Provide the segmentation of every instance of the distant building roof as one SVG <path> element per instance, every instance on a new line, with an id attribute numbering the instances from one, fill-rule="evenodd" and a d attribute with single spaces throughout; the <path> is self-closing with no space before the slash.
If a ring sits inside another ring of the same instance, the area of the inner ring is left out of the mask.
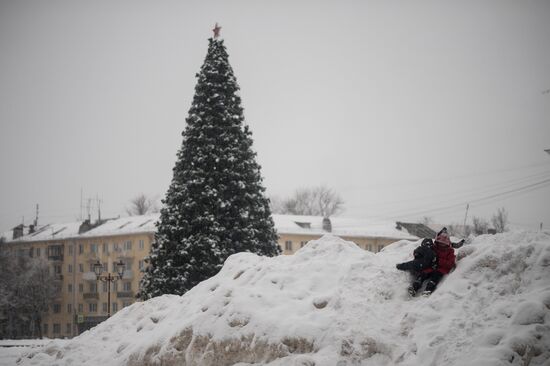
<path id="1" fill-rule="evenodd" d="M 153 233 L 156 229 L 156 223 L 159 219 L 160 213 L 153 214 L 125 217 L 108 220 L 82 233 L 78 233 L 82 223 L 78 222 L 45 225 L 38 228 L 32 233 L 25 231 L 22 236 L 14 240 L 12 231 L 3 232 L 0 237 L 4 237 L 4 242 L 20 242 L 45 241 L 72 238 L 87 238 L 103 236 L 112 236 L 142 233 Z M 357 237 L 373 237 L 399 239 L 418 239 L 416 235 L 405 227 L 401 230 L 397 229 L 394 222 L 336 217 L 331 217 L 331 233 L 338 236 Z M 323 228 L 323 217 L 319 216 L 284 215 L 275 214 L 272 215 L 277 233 L 282 234 L 322 235 L 328 233 Z"/>
<path id="2" fill-rule="evenodd" d="M 393 221 L 385 221 L 336 217 L 331 217 L 332 230 L 331 233 L 338 236 L 361 237 L 378 237 L 398 239 L 417 239 L 416 236 L 406 230 L 398 230 Z M 319 216 L 285 215 L 274 214 L 273 217 L 278 234 L 299 234 L 322 235 L 327 233 L 323 228 L 323 217 Z"/>
<path id="3" fill-rule="evenodd" d="M 110 220 L 80 235 L 82 237 L 109 236 L 153 232 L 157 229 L 155 225 L 158 220 L 160 215 L 158 212 L 154 214 L 124 217 Z"/>

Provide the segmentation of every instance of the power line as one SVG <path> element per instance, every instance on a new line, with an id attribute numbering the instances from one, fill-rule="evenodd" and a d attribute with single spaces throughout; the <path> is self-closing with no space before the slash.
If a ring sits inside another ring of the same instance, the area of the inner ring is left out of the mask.
<path id="1" fill-rule="evenodd" d="M 488 203 L 492 202 L 495 198 L 499 198 L 504 196 L 508 196 L 508 198 L 512 196 L 525 193 L 542 188 L 550 185 L 550 177 L 541 181 L 511 190 L 506 191 L 475 199 L 466 200 L 468 203 L 473 204 L 478 203 L 476 204 Z M 454 209 L 458 208 L 462 209 L 464 202 L 459 203 L 443 207 L 436 208 L 418 211 L 409 211 L 401 216 L 411 216 L 425 214 L 429 213 L 444 212 L 450 209 Z"/>
<path id="2" fill-rule="evenodd" d="M 446 192 L 433 194 L 433 193 L 428 196 L 417 197 L 395 201 L 375 203 L 373 206 L 383 206 L 385 207 L 398 205 L 410 202 L 414 202 L 437 199 L 439 197 L 443 196 L 447 199 L 443 202 L 439 201 L 440 206 L 443 203 L 448 202 L 452 203 L 458 200 L 469 201 L 473 195 L 478 195 L 486 192 L 491 193 L 497 190 L 519 188 L 515 186 L 520 183 L 525 184 L 535 183 L 534 179 L 543 179 L 550 178 L 550 171 L 544 171 L 546 172 L 539 173 L 529 176 L 511 180 L 505 182 L 493 183 L 482 187 L 455 192 L 451 194 Z M 389 212 L 395 211 L 390 209 Z M 352 207 L 358 207 L 357 206 L 350 206 Z M 396 211 L 399 208 L 395 208 Z"/>

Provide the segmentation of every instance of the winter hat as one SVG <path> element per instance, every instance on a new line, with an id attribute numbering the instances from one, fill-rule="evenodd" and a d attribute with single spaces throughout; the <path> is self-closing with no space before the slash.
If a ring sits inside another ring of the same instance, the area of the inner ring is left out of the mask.
<path id="1" fill-rule="evenodd" d="M 451 242 L 446 228 L 443 228 L 436 236 L 435 241 L 436 243 L 445 245 L 450 246 L 451 246 Z"/>

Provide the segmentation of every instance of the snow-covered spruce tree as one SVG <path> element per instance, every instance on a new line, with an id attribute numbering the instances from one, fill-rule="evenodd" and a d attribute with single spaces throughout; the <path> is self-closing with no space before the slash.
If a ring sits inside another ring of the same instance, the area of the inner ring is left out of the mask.
<path id="1" fill-rule="evenodd" d="M 229 63 L 223 40 L 210 38 L 206 59 L 197 76 L 198 80 L 183 137 L 182 147 L 178 152 L 172 181 L 164 200 L 146 271 L 140 285 L 139 298 L 146 299 L 164 294 L 183 294 L 202 281 L 216 274 L 228 256 L 238 252 L 251 252 L 272 257 L 280 253 L 268 200 L 265 196 L 259 166 L 256 162 L 252 146 L 251 132 L 243 123 L 244 117 L 235 76 Z"/>

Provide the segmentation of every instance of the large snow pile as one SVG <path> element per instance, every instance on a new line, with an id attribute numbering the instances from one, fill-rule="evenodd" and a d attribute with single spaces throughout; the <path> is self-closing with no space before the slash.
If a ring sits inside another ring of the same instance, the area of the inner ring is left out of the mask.
<path id="1" fill-rule="evenodd" d="M 544 233 L 517 232 L 492 236 L 482 236 L 457 251 L 460 258 L 457 269 L 447 277 L 430 297 L 409 298 L 406 290 L 410 276 L 395 269 L 395 263 L 407 260 L 419 242 L 399 241 L 374 254 L 363 250 L 351 243 L 329 235 L 311 242 L 294 255 L 269 258 L 243 253 L 231 256 L 218 275 L 200 284 L 183 296 L 164 296 L 130 306 L 95 328 L 68 342 L 52 342 L 38 351 L 34 349 L 19 361 L 19 365 L 251 365 L 464 365 L 549 365 L 550 355 L 550 235 Z"/>

